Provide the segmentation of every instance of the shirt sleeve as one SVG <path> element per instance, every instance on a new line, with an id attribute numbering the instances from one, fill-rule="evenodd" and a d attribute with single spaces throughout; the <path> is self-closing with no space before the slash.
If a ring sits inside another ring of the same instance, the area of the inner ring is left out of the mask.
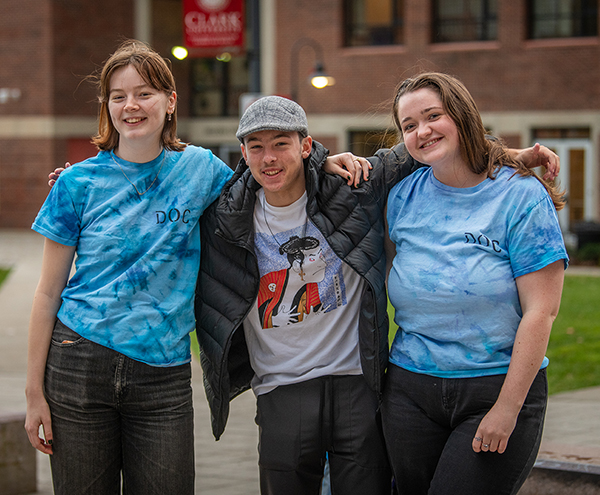
<path id="1" fill-rule="evenodd" d="M 219 197 L 220 194 L 223 187 L 231 177 L 233 174 L 233 170 L 221 160 L 211 153 L 211 164 L 213 168 L 212 181 L 213 179 L 212 187 L 210 188 L 210 192 L 207 204 L 210 204 Z"/>
<path id="2" fill-rule="evenodd" d="M 52 187 L 35 220 L 32 226 L 33 230 L 58 243 L 69 246 L 73 246 L 77 245 L 81 228 L 81 219 L 75 207 L 75 203 L 69 191 L 67 178 L 61 176 Z"/>
<path id="3" fill-rule="evenodd" d="M 557 214 L 551 199 L 547 193 L 543 190 L 543 196 L 526 208 L 509 230 L 508 247 L 514 278 L 539 270 L 556 261 L 563 259 L 567 268 L 568 262 L 568 257 L 559 223 Z"/>

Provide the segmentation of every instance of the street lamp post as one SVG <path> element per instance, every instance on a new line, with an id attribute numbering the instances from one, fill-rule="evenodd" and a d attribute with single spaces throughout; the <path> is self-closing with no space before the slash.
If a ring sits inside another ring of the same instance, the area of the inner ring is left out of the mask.
<path id="1" fill-rule="evenodd" d="M 319 89 L 335 84 L 334 78 L 326 74 L 322 61 L 323 59 L 323 51 L 321 46 L 314 38 L 299 38 L 292 46 L 290 59 L 291 65 L 291 99 L 297 102 L 298 98 L 298 76 L 299 54 L 300 50 L 306 46 L 310 46 L 314 52 L 315 56 L 315 62 L 314 69 L 310 76 L 311 84 L 315 87 Z"/>

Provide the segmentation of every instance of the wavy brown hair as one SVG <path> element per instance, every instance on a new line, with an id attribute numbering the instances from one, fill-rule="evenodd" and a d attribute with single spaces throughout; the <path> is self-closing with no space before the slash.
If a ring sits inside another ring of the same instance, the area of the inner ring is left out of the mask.
<path id="1" fill-rule="evenodd" d="M 99 74 L 89 76 L 98 88 L 100 105 L 99 114 L 99 125 L 98 134 L 91 140 L 100 150 L 109 151 L 115 149 L 119 142 L 119 135 L 112 122 L 108 108 L 111 78 L 116 70 L 129 65 L 133 66 L 145 82 L 155 89 L 163 92 L 170 96 L 176 89 L 175 81 L 170 68 L 170 62 L 162 57 L 145 43 L 135 40 L 126 40 L 105 62 Z M 187 145 L 180 141 L 176 134 L 177 124 L 176 107 L 169 121 L 166 114 L 161 139 L 161 144 L 164 148 L 175 151 L 182 151 Z"/>
<path id="2" fill-rule="evenodd" d="M 564 194 L 558 190 L 553 181 L 545 181 L 509 155 L 507 147 L 499 140 L 491 140 L 486 138 L 486 131 L 476 104 L 466 87 L 455 77 L 443 73 L 427 72 L 412 78 L 407 79 L 400 83 L 396 90 L 392 107 L 393 117 L 399 135 L 402 140 L 403 136 L 398 114 L 398 106 L 400 98 L 405 95 L 424 88 L 433 90 L 439 97 L 445 110 L 457 127 L 459 137 L 460 151 L 462 157 L 471 171 L 477 174 L 486 174 L 489 178 L 494 179 L 497 171 L 503 166 L 513 167 L 520 176 L 534 176 L 542 183 L 549 194 L 557 210 L 561 209 L 564 205 Z"/>

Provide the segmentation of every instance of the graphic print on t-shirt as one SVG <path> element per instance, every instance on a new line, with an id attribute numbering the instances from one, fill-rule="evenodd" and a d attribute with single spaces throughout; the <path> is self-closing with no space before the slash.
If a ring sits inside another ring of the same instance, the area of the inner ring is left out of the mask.
<path id="1" fill-rule="evenodd" d="M 319 231 L 309 222 L 305 225 L 274 235 L 270 233 L 255 233 L 255 251 L 258 257 L 259 268 L 261 275 L 259 293 L 257 301 L 259 318 L 262 328 L 270 328 L 293 324 L 305 321 L 309 316 L 314 317 L 322 313 L 326 313 L 346 304 L 346 297 L 342 274 L 342 263 L 329 246 Z"/>

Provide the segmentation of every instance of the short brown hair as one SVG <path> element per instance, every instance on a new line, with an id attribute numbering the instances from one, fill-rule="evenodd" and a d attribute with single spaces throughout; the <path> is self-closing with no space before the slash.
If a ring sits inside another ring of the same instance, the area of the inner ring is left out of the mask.
<path id="1" fill-rule="evenodd" d="M 170 95 L 176 91 L 175 81 L 170 68 L 170 62 L 162 57 L 145 43 L 135 40 L 126 40 L 105 62 L 99 75 L 91 76 L 98 88 L 100 105 L 99 114 L 99 126 L 98 133 L 91 141 L 101 150 L 109 151 L 117 148 L 119 141 L 119 135 L 112 122 L 108 108 L 110 89 L 110 81 L 112 76 L 117 69 L 131 65 L 136 69 L 142 79 L 156 90 L 164 92 Z M 176 107 L 169 120 L 165 114 L 165 121 L 161 137 L 161 144 L 164 148 L 175 151 L 181 151 L 187 146 L 180 141 L 176 134 L 177 122 Z"/>

